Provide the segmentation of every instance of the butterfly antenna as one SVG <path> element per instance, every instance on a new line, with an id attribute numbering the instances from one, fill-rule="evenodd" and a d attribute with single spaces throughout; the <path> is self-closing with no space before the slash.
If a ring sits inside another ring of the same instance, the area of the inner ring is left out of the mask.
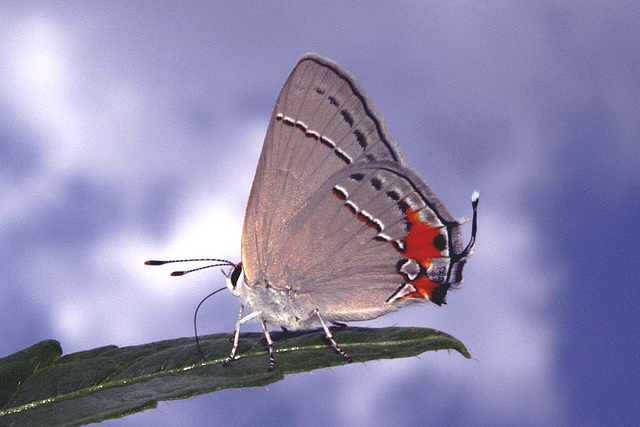
<path id="1" fill-rule="evenodd" d="M 195 311 L 194 316 L 194 330 L 196 341 L 197 347 L 202 360 L 206 362 L 208 360 L 205 355 L 201 347 L 197 330 L 197 315 L 199 310 L 201 306 L 207 299 L 221 291 L 226 289 L 226 285 L 225 287 L 219 289 L 211 293 L 202 299 L 198 305 Z"/>
<path id="2" fill-rule="evenodd" d="M 185 274 L 214 267 L 230 266 L 235 268 L 236 264 L 228 260 L 207 258 L 200 258 L 198 259 L 166 260 L 149 260 L 145 262 L 145 265 L 150 265 L 154 266 L 182 262 L 201 262 L 205 261 L 214 262 L 213 264 L 202 267 L 184 271 L 175 271 L 171 273 L 171 276 L 181 276 Z M 211 293 L 201 300 L 196 309 L 194 315 L 194 330 L 198 351 L 203 361 L 208 361 L 201 347 L 197 330 L 197 315 L 200 308 L 205 301 L 212 296 L 225 289 L 226 289 L 226 286 Z"/>
<path id="3" fill-rule="evenodd" d="M 198 262 L 209 261 L 223 263 L 226 265 L 235 266 L 235 264 L 230 261 L 221 259 L 203 258 L 198 259 L 192 259 L 170 260 L 149 260 L 145 262 L 145 265 L 162 265 L 170 263 L 185 262 Z"/>
<path id="4" fill-rule="evenodd" d="M 469 242 L 465 249 L 458 255 L 458 259 L 463 259 L 468 257 L 472 254 L 475 244 L 476 240 L 477 226 L 477 210 L 479 199 L 479 191 L 475 190 L 472 194 L 472 201 L 473 213 L 472 224 L 471 237 Z"/>
<path id="5" fill-rule="evenodd" d="M 210 268 L 213 267 L 230 266 L 230 264 L 214 264 L 202 267 L 184 271 L 175 271 L 171 273 L 171 276 L 181 276 L 185 274 Z"/>
<path id="6" fill-rule="evenodd" d="M 145 262 L 145 265 L 150 265 L 154 266 L 180 262 L 195 262 L 212 261 L 217 263 L 202 267 L 184 271 L 175 271 L 171 273 L 171 276 L 180 276 L 196 271 L 202 270 L 213 267 L 228 266 L 235 267 L 237 265 L 227 260 L 206 258 L 204 259 L 194 259 L 172 260 L 149 260 Z"/>

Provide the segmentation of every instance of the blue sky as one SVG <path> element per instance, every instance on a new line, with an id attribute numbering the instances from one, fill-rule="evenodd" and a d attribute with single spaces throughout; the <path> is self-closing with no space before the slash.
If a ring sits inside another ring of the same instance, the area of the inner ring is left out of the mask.
<path id="1" fill-rule="evenodd" d="M 48 338 L 58 339 L 67 353 L 109 344 L 130 345 L 192 335 L 191 318 L 198 300 L 224 283 L 215 270 L 174 279 L 164 270 L 141 265 L 148 258 L 219 257 L 239 261 L 243 213 L 272 106 L 291 69 L 303 53 L 315 50 L 347 67 L 366 89 L 413 167 L 425 178 L 456 217 L 470 215 L 469 195 L 477 187 L 481 192 L 478 243 L 460 291 L 450 293 L 446 307 L 420 305 L 360 325 L 375 327 L 395 325 L 435 327 L 462 339 L 476 359 L 440 352 L 410 359 L 362 363 L 292 376 L 265 388 L 229 390 L 181 401 L 160 403 L 158 408 L 105 424 L 135 426 L 289 423 L 310 425 L 337 424 L 562 425 L 635 424 L 640 417 L 638 360 L 640 331 L 637 251 L 640 234 L 640 95 L 639 6 L 633 2 L 587 2 L 580 7 L 547 1 L 525 6 L 517 2 L 398 3 L 389 6 L 258 2 L 236 7 L 208 2 L 183 4 L 78 2 L 67 5 L 4 1 L 0 18 L 0 241 L 0 256 L 4 264 L 0 287 L 1 357 Z M 239 302 L 227 293 L 205 304 L 199 324 L 203 333 L 232 332 Z"/>

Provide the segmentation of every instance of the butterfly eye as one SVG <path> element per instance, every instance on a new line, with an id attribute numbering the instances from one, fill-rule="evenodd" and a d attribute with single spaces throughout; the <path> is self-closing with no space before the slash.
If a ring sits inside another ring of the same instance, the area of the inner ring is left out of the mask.
<path id="1" fill-rule="evenodd" d="M 231 282 L 233 287 L 235 288 L 237 284 L 239 278 L 242 271 L 242 265 L 238 264 L 234 269 L 231 274 Z"/>

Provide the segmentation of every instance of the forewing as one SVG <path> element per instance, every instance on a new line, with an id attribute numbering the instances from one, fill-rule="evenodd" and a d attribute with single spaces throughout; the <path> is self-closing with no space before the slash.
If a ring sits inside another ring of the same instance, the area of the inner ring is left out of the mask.
<path id="1" fill-rule="evenodd" d="M 454 219 L 420 176 L 407 167 L 395 162 L 371 162 L 351 165 L 333 176 L 315 192 L 308 204 L 286 224 L 272 256 L 273 266 L 269 268 L 267 278 L 272 286 L 281 287 L 292 286 L 298 300 L 302 301 L 311 309 L 317 308 L 327 319 L 348 321 L 370 319 L 394 310 L 409 302 L 427 299 L 437 304 L 443 304 L 448 288 L 460 281 L 464 262 L 458 222 Z"/>
<path id="2" fill-rule="evenodd" d="M 381 161 L 393 163 L 405 163 L 401 152 L 387 131 L 382 119 L 375 110 L 367 95 L 350 73 L 334 62 L 314 54 L 306 54 L 295 67 L 281 91 L 273 111 L 254 180 L 245 217 L 242 246 L 242 255 L 244 271 L 250 283 L 259 281 L 278 260 L 274 258 L 274 251 L 285 228 L 291 228 L 289 222 L 324 182 L 337 172 L 354 164 Z"/>

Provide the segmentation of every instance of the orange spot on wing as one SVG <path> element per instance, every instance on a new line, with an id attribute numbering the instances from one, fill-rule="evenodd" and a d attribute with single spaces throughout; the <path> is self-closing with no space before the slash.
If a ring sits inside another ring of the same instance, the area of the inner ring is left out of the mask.
<path id="1" fill-rule="evenodd" d="M 416 260 L 420 265 L 426 269 L 431 263 L 432 258 L 442 257 L 442 251 L 435 246 L 434 239 L 440 234 L 442 227 L 435 227 L 421 219 L 420 215 L 418 210 L 410 209 L 405 209 L 407 221 L 410 225 L 408 232 L 404 240 L 404 250 L 401 250 L 397 245 L 396 248 L 404 257 Z M 449 284 L 445 284 L 433 282 L 426 274 L 422 273 L 410 283 L 417 290 L 405 296 L 400 299 L 411 298 L 418 298 L 427 299 L 439 305 L 443 303 Z M 446 287 L 438 292 L 435 291 L 442 287 Z"/>
<path id="2" fill-rule="evenodd" d="M 426 277 L 422 276 L 409 283 L 416 288 L 416 292 L 413 292 L 403 297 L 402 299 L 409 298 L 422 298 L 432 300 L 433 291 L 443 285 L 433 282 Z"/>
<path id="3" fill-rule="evenodd" d="M 440 227 L 434 227 L 427 223 L 422 221 L 417 210 L 408 209 L 406 213 L 407 219 L 411 226 L 407 235 L 404 240 L 406 247 L 403 255 L 409 258 L 417 260 L 420 264 L 426 267 L 430 264 L 430 258 L 441 257 L 441 251 L 434 246 L 434 238 L 440 234 Z"/>

